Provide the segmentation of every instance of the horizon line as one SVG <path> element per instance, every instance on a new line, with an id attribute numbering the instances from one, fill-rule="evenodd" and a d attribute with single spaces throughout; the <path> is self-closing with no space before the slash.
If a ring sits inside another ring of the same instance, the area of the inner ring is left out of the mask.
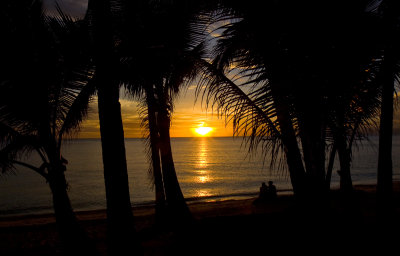
<path id="1" fill-rule="evenodd" d="M 170 138 L 231 138 L 244 137 L 242 136 L 235 136 L 232 135 L 228 136 L 175 136 Z M 81 137 L 77 137 L 75 138 L 66 138 L 66 140 L 81 139 L 101 139 L 101 137 L 87 137 L 79 138 Z M 148 138 L 142 137 L 126 137 L 123 139 L 146 139 Z"/>
<path id="2" fill-rule="evenodd" d="M 240 135 L 241 136 L 232 135 L 228 135 L 230 136 L 175 136 L 170 138 L 234 138 L 243 137 L 245 136 Z M 76 137 L 72 138 L 65 138 L 65 140 L 84 139 L 101 139 L 101 137 Z M 123 139 L 147 139 L 144 137 L 126 137 Z M 400 130 L 398 133 L 397 131 L 392 133 L 393 136 L 399 136 L 400 134 Z M 379 133 L 372 133 L 368 135 L 366 136 L 379 136 Z M 246 136 L 245 137 L 249 137 L 250 136 Z"/>

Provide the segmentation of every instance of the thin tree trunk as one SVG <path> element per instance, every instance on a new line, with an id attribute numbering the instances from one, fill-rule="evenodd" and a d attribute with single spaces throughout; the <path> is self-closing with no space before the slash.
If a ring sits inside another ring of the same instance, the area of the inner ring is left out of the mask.
<path id="1" fill-rule="evenodd" d="M 287 103 L 282 96 L 282 92 L 278 85 L 272 86 L 274 100 L 276 108 L 277 116 L 277 120 L 280 128 L 281 134 L 281 139 L 283 144 L 289 171 L 292 187 L 293 187 L 294 195 L 300 198 L 304 197 L 305 187 L 305 170 L 303 164 L 302 159 L 295 132 L 293 126 Z"/>
<path id="2" fill-rule="evenodd" d="M 339 158 L 340 166 L 340 191 L 345 195 L 349 195 L 353 191 L 353 187 L 350 168 L 351 166 L 351 155 L 350 157 L 351 152 L 349 148 L 347 146 L 346 138 L 344 134 L 344 131 L 341 131 L 338 135 L 336 139 L 337 141 L 337 149 Z M 344 129 L 339 129 L 342 130 Z"/>
<path id="3" fill-rule="evenodd" d="M 399 13 L 398 8 L 400 7 L 398 1 L 390 0 L 386 0 L 382 2 L 383 8 L 383 15 L 385 30 L 385 42 L 384 57 L 382 71 L 383 80 L 382 89 L 382 99 L 379 136 L 379 153 L 378 160 L 377 183 L 377 193 L 378 205 L 384 214 L 389 209 L 393 191 L 393 186 L 392 145 L 393 121 L 393 104 L 394 84 L 396 76 L 395 71 L 396 64 L 395 51 L 395 45 L 398 43 L 395 38 L 396 34 L 396 23 L 398 22 L 397 18 Z"/>
<path id="4" fill-rule="evenodd" d="M 68 253 L 83 253 L 87 255 L 92 255 L 96 254 L 95 248 L 84 230 L 79 224 L 71 205 L 69 197 L 67 193 L 67 185 L 63 170 L 57 169 L 53 167 L 49 170 L 48 181 L 52 194 L 53 202 L 53 206 L 55 214 L 56 222 L 64 249 Z"/>
<path id="5" fill-rule="evenodd" d="M 336 143 L 334 143 L 332 147 L 331 152 L 329 158 L 328 166 L 327 168 L 326 181 L 327 191 L 330 191 L 331 180 L 334 163 L 335 158 L 337 149 Z"/>
<path id="6" fill-rule="evenodd" d="M 170 138 L 170 119 L 165 109 L 162 109 L 158 114 L 158 123 L 160 135 L 160 148 L 162 165 L 162 169 L 164 181 L 166 197 L 168 208 L 170 214 L 172 219 L 176 225 L 181 225 L 187 222 L 192 220 L 192 217 L 180 187 L 177 177 L 173 159 Z"/>
<path id="7" fill-rule="evenodd" d="M 153 176 L 154 178 L 156 206 L 155 207 L 156 222 L 163 225 L 166 215 L 166 209 L 165 194 L 162 174 L 161 169 L 160 159 L 159 140 L 159 136 L 157 126 L 156 114 L 155 107 L 156 109 L 156 104 L 154 96 L 154 90 L 149 86 L 153 86 L 149 84 L 146 88 L 147 103 L 148 109 L 148 116 L 150 139 L 152 166 Z"/>
<path id="8" fill-rule="evenodd" d="M 298 145 L 294 130 L 292 125 L 290 119 L 287 119 L 287 116 L 281 112 L 277 110 L 278 118 L 277 118 L 281 129 L 282 135 L 282 141 L 285 148 L 285 152 L 290 176 L 291 182 L 295 196 L 299 197 L 303 197 L 306 189 L 305 186 L 305 172 L 300 151 Z"/>

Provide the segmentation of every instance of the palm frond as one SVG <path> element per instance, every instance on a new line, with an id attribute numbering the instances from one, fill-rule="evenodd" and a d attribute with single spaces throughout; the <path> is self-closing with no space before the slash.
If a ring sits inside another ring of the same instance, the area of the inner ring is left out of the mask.
<path id="1" fill-rule="evenodd" d="M 9 51 L 1 61 L 7 63 L 7 72 L 0 76 L 0 120 L 1 154 L 3 170 L 12 168 L 14 163 L 21 164 L 17 158 L 22 154 L 29 154 L 32 150 L 36 151 L 44 162 L 50 161 L 45 154 L 52 151 L 56 152 L 60 149 L 49 146 L 57 144 L 57 138 L 61 141 L 62 135 L 76 127 L 85 115 L 89 97 L 89 91 L 93 91 L 90 87 L 83 89 L 91 75 L 91 69 L 87 56 L 86 39 L 82 38 L 86 29 L 85 25 L 67 16 L 59 8 L 59 16 L 48 17 L 44 16 L 41 8 L 36 6 L 29 10 L 30 15 L 26 18 L 31 21 L 21 25 L 18 21 L 10 20 L 10 26 L 16 28 L 7 31 L 10 46 Z M 26 31 L 27 26 L 32 31 Z M 23 70 L 24 76 L 20 75 Z"/>
<path id="2" fill-rule="evenodd" d="M 39 150 L 43 146 L 38 140 L 36 136 L 28 135 L 23 135 L 19 134 L 8 140 L 7 144 L 3 144 L 0 150 L 0 168 L 3 173 L 14 170 L 14 165 L 15 161 L 19 159 L 23 155 L 29 155 L 32 151 Z"/>
<path id="3" fill-rule="evenodd" d="M 277 142 L 281 135 L 276 122 L 274 109 L 269 103 L 263 106 L 265 97 L 263 95 L 261 90 L 254 92 L 252 96 L 258 95 L 255 100 L 250 98 L 250 96 L 241 90 L 238 86 L 225 76 L 221 70 L 219 70 L 213 65 L 203 60 L 203 71 L 204 75 L 196 90 L 196 94 L 198 97 L 203 90 L 202 100 L 208 107 L 215 108 L 220 115 L 224 116 L 227 121 L 233 123 L 234 130 L 234 134 L 243 136 L 249 138 L 249 149 L 255 149 L 259 145 L 265 143 L 272 143 L 271 145 Z"/>
<path id="4" fill-rule="evenodd" d="M 72 131 L 76 132 L 80 124 L 87 115 L 88 108 L 92 98 L 96 91 L 95 82 L 89 81 L 79 92 L 74 98 L 72 102 L 68 107 L 68 110 L 61 120 L 63 120 L 62 125 L 58 133 L 59 139 L 60 144 L 63 137 L 63 135 Z"/>

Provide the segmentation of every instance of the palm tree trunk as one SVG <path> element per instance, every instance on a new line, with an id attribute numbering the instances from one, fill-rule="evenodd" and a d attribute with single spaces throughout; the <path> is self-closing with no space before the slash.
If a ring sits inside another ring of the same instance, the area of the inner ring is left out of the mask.
<path id="1" fill-rule="evenodd" d="M 309 196 L 315 199 L 324 201 L 324 198 L 326 190 L 325 159 L 325 138 L 322 114 L 317 110 L 313 109 L 314 106 L 320 106 L 315 102 L 310 99 L 305 103 L 298 104 L 306 106 L 300 106 L 301 109 L 299 115 L 300 134 L 306 171 Z"/>
<path id="2" fill-rule="evenodd" d="M 327 172 L 326 177 L 326 185 L 327 191 L 330 191 L 331 180 L 334 163 L 335 158 L 337 149 L 336 143 L 334 143 L 331 150 L 328 162 Z"/>
<path id="3" fill-rule="evenodd" d="M 98 79 L 104 82 L 109 81 L 107 85 L 100 86 L 98 90 L 98 98 L 99 114 L 102 149 L 107 206 L 108 237 L 112 252 L 126 252 L 123 250 L 131 249 L 132 239 L 135 239 L 134 221 L 130 198 L 129 186 L 126 161 L 126 157 L 120 104 L 118 99 L 119 91 L 118 85 L 107 79 L 100 76 Z"/>
<path id="4" fill-rule="evenodd" d="M 151 154 L 152 164 L 152 168 L 154 180 L 156 205 L 155 207 L 156 223 L 162 224 L 166 214 L 166 209 L 165 194 L 162 174 L 161 169 L 160 158 L 159 141 L 159 137 L 157 129 L 157 125 L 156 114 L 155 108 L 156 104 L 154 96 L 154 90 L 149 86 L 146 87 L 146 91 L 148 110 L 148 116 L 150 139 Z"/>
<path id="5" fill-rule="evenodd" d="M 95 248 L 91 243 L 89 238 L 86 233 L 80 225 L 73 211 L 67 191 L 67 185 L 63 169 L 55 168 L 55 164 L 49 171 L 48 176 L 48 182 L 52 193 L 53 201 L 53 206 L 55 214 L 56 222 L 59 232 L 62 243 L 63 241 L 64 250 L 68 253 L 82 253 L 92 255 L 96 253 Z"/>
<path id="6" fill-rule="evenodd" d="M 158 115 L 158 124 L 160 135 L 160 148 L 162 165 L 162 169 L 164 181 L 166 198 L 169 212 L 173 221 L 177 225 L 181 225 L 192 219 L 190 211 L 187 205 L 180 187 L 177 177 L 173 159 L 172 155 L 172 151 L 170 137 L 170 119 L 166 110 L 161 108 Z"/>
<path id="7" fill-rule="evenodd" d="M 279 85 L 274 85 L 276 86 L 272 86 L 273 94 L 277 115 L 277 120 L 280 128 L 281 134 L 281 139 L 285 149 L 286 159 L 288 166 L 291 182 L 295 196 L 301 198 L 304 196 L 305 189 L 304 185 L 305 179 L 305 170 L 303 164 L 302 159 L 295 132 L 292 122 L 288 107 L 286 101 L 282 95 Z"/>
<path id="8" fill-rule="evenodd" d="M 392 158 L 392 144 L 393 122 L 393 107 L 394 85 L 396 74 L 395 72 L 396 62 L 395 54 L 396 56 L 395 45 L 399 43 L 396 40 L 396 26 L 398 21 L 399 7 L 400 7 L 398 1 L 392 0 L 386 0 L 382 2 L 383 10 L 383 22 L 385 30 L 385 42 L 384 57 L 382 71 L 383 82 L 382 87 L 382 99 L 379 136 L 379 149 L 377 178 L 377 195 L 379 207 L 384 212 L 389 209 L 389 207 L 393 191 L 392 177 L 393 173 Z"/>
<path id="9" fill-rule="evenodd" d="M 351 167 L 351 155 L 350 157 L 351 152 L 349 148 L 347 146 L 346 138 L 344 134 L 344 131 L 341 131 L 338 135 L 336 139 L 337 141 L 337 149 L 339 158 L 340 166 L 340 191 L 345 195 L 351 196 L 350 195 L 350 194 L 353 190 L 350 167 Z"/>
<path id="10" fill-rule="evenodd" d="M 140 250 L 136 236 L 133 214 L 131 206 L 124 140 L 124 134 L 121 113 L 121 107 L 119 101 L 119 83 L 115 78 L 116 68 L 118 61 L 114 55 L 113 50 L 113 35 L 111 25 L 112 21 L 111 16 L 111 8 L 109 0 L 98 0 L 94 1 L 89 1 L 88 11 L 91 16 L 93 34 L 96 69 L 95 81 L 97 85 L 98 93 L 98 104 L 102 150 L 107 206 L 107 236 L 110 253 L 117 255 L 125 254 L 133 251 Z"/>
<path id="11" fill-rule="evenodd" d="M 395 63 L 389 48 L 385 52 L 385 57 L 383 67 L 384 77 L 382 97 L 382 101 L 380 121 L 379 138 L 379 153 L 378 160 L 377 183 L 377 192 L 378 200 L 384 204 L 392 195 L 393 187 L 392 172 L 393 174 L 392 159 L 392 143 L 393 121 L 393 108 L 394 80 L 395 76 L 394 71 L 394 67 Z"/>
<path id="12" fill-rule="evenodd" d="M 282 112 L 278 111 L 279 107 L 277 109 L 278 116 L 277 119 L 279 123 L 281 129 L 282 135 L 282 141 L 285 148 L 285 152 L 290 176 L 291 182 L 295 196 L 299 197 L 303 197 L 306 189 L 305 186 L 305 172 L 300 151 L 292 124 L 290 119 Z"/>

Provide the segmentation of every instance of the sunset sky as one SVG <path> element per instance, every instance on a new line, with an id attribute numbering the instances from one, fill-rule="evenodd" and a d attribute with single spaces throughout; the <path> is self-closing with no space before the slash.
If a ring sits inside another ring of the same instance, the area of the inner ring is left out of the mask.
<path id="1" fill-rule="evenodd" d="M 172 116 L 171 133 L 171 137 L 186 137 L 201 136 L 194 130 L 202 125 L 205 127 L 211 127 L 213 130 L 209 132 L 206 136 L 220 137 L 228 136 L 232 136 L 232 123 L 225 127 L 225 122 L 224 118 L 219 117 L 209 109 L 208 112 L 199 100 L 195 103 L 194 86 L 191 86 L 176 99 L 174 111 Z M 140 127 L 141 120 L 140 120 L 138 108 L 138 102 L 131 100 L 126 97 L 120 99 L 122 110 L 122 114 L 125 136 L 127 138 L 139 138 L 143 137 L 145 130 Z M 77 137 L 84 138 L 100 138 L 97 105 L 97 103 L 95 99 L 90 106 L 88 118 L 81 126 L 81 130 Z"/>
<path id="2" fill-rule="evenodd" d="M 199 99 L 195 105 L 195 98 L 194 94 L 195 88 L 195 84 L 193 84 L 175 100 L 175 108 L 172 116 L 171 137 L 184 137 L 201 136 L 193 130 L 201 126 L 214 128 L 213 130 L 205 136 L 232 136 L 232 124 L 225 125 L 225 119 L 218 116 L 209 109 L 207 110 L 201 104 Z M 121 100 L 122 112 L 125 135 L 126 138 L 139 138 L 144 136 L 144 130 L 140 126 L 141 121 L 138 113 L 138 103 L 122 96 Z M 100 138 L 97 108 L 97 102 L 94 100 L 90 107 L 88 119 L 81 125 L 81 130 L 77 137 L 84 138 Z M 75 17 L 83 17 L 86 11 L 88 0 L 63 0 L 58 2 L 65 13 Z M 397 108 L 394 115 L 394 134 L 400 134 L 400 110 Z M 56 0 L 45 0 L 43 1 L 48 13 L 54 12 Z M 212 34 L 212 38 L 217 35 Z"/>
<path id="3" fill-rule="evenodd" d="M 201 136 L 194 130 L 200 126 L 211 127 L 212 131 L 205 135 L 218 137 L 225 136 L 232 136 L 232 125 L 225 126 L 225 120 L 219 117 L 209 109 L 208 111 L 202 106 L 200 100 L 195 105 L 195 83 L 187 88 L 187 90 L 183 91 L 175 101 L 175 105 L 174 112 L 172 116 L 171 133 L 171 137 L 186 137 Z M 124 130 L 126 138 L 139 138 L 143 137 L 145 130 L 140 127 L 141 121 L 139 117 L 138 103 L 126 97 L 122 97 L 120 101 L 121 102 Z M 100 134 L 96 99 L 95 98 L 89 109 L 88 119 L 83 122 L 78 137 L 83 138 L 99 138 Z M 64 12 L 74 17 L 83 17 L 86 11 L 88 0 L 65 0 L 58 1 Z M 45 7 L 49 13 L 55 12 L 55 0 L 44 0 Z"/>

